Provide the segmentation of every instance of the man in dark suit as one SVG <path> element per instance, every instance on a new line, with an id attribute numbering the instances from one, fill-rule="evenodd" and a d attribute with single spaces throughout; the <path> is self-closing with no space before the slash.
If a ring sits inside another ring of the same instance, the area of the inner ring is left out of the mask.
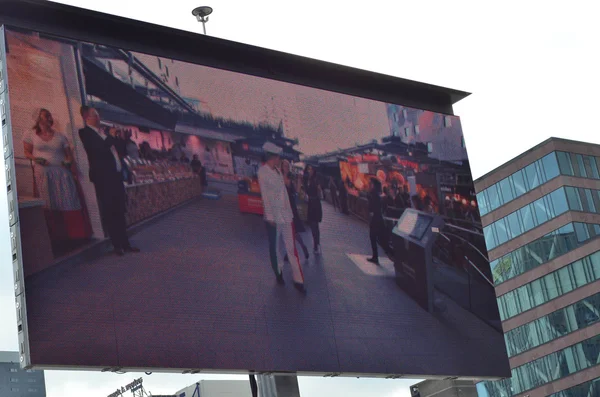
<path id="1" fill-rule="evenodd" d="M 122 256 L 127 252 L 139 252 L 138 248 L 131 246 L 127 233 L 125 216 L 126 208 L 126 195 L 123 182 L 122 165 L 115 144 L 115 139 L 101 130 L 100 118 L 96 109 L 86 106 L 81 106 L 81 115 L 85 124 L 84 128 L 79 130 L 79 135 L 88 157 L 90 181 L 94 184 L 100 209 L 103 224 L 106 229 L 114 247 L 115 254 Z"/>

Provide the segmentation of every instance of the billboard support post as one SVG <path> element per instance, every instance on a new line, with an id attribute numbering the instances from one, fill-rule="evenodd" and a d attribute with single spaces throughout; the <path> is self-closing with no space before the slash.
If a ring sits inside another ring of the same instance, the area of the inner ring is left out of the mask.
<path id="1" fill-rule="evenodd" d="M 274 377 L 276 389 L 276 397 L 300 397 L 300 394 L 298 382 L 298 377 L 295 375 L 279 375 Z"/>
<path id="2" fill-rule="evenodd" d="M 252 385 L 252 375 L 250 375 L 253 397 L 300 397 L 300 394 L 297 375 L 284 375 L 260 374 L 256 376 L 256 384 Z"/>

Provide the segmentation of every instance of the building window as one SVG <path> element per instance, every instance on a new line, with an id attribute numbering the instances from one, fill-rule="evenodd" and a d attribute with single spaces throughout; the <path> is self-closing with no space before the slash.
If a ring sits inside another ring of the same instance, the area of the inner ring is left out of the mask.
<path id="1" fill-rule="evenodd" d="M 162 63 L 161 59 L 157 57 L 159 69 L 162 70 Z"/>
<path id="2" fill-rule="evenodd" d="M 433 144 L 430 142 L 428 142 L 427 145 L 427 149 L 428 153 L 432 153 L 433 151 Z"/>
<path id="3" fill-rule="evenodd" d="M 166 76 L 168 77 L 170 76 L 169 71 L 169 70 L 168 66 L 165 65 Z"/>
<path id="4" fill-rule="evenodd" d="M 403 118 L 406 119 L 407 117 L 407 110 L 405 109 L 402 110 Z"/>
<path id="5" fill-rule="evenodd" d="M 32 378 L 28 378 L 28 382 L 31 383 L 36 383 L 37 381 L 37 380 Z"/>
<path id="6" fill-rule="evenodd" d="M 410 127 L 406 127 L 404 133 L 405 131 L 405 137 L 410 137 Z"/>
<path id="7" fill-rule="evenodd" d="M 515 197 L 515 195 L 512 188 L 511 182 L 509 178 L 506 178 L 498 182 L 499 197 L 501 202 L 504 203 L 512 201 Z"/>
<path id="8" fill-rule="evenodd" d="M 12 373 L 18 372 L 18 369 L 16 368 L 10 368 L 10 372 L 14 372 Z"/>
<path id="9" fill-rule="evenodd" d="M 419 125 L 415 125 L 414 127 L 415 135 L 418 136 L 420 134 L 420 130 Z"/>
<path id="10" fill-rule="evenodd" d="M 490 381 L 482 382 L 477 385 L 478 390 L 486 389 L 482 395 L 511 397 L 558 380 L 573 374 L 598 365 L 598 353 L 600 349 L 600 334 L 576 344 L 542 357 L 515 368 L 511 372 L 511 378 L 494 382 Z M 588 389 L 584 389 L 580 397 L 598 395 Z M 561 393 L 551 395 L 555 397 L 562 396 L 579 397 L 579 395 Z"/>
<path id="11" fill-rule="evenodd" d="M 36 392 L 39 390 L 35 388 L 30 388 L 29 387 L 28 392 Z"/>
<path id="12" fill-rule="evenodd" d="M 476 195 L 477 203 L 478 208 L 479 208 L 481 213 L 485 213 L 489 212 L 489 203 L 487 197 L 486 190 L 484 190 Z"/>
<path id="13" fill-rule="evenodd" d="M 490 206 L 486 208 L 479 208 L 482 216 L 517 198 L 556 177 L 561 174 L 560 157 L 557 153 L 553 152 L 549 154 L 513 174 L 501 181 L 487 188 Z M 503 192 L 503 196 L 496 198 L 497 190 Z M 501 188 L 498 186 L 501 182 L 505 185 Z M 504 192 L 508 192 L 507 187 L 510 187 L 510 194 Z"/>
<path id="14" fill-rule="evenodd" d="M 17 378 L 10 378 L 10 382 L 14 383 L 18 383 L 19 381 L 19 379 Z"/>
<path id="15" fill-rule="evenodd" d="M 444 119 L 444 125 L 447 129 L 448 128 L 452 126 L 452 123 L 451 116 L 445 116 Z"/>
<path id="16" fill-rule="evenodd" d="M 394 122 L 398 122 L 399 120 L 398 113 L 394 112 L 393 115 Z"/>
<path id="17" fill-rule="evenodd" d="M 496 285 L 500 284 L 542 265 L 581 246 L 590 240 L 600 236 L 600 225 L 583 223 L 569 223 L 495 260 L 490 263 L 493 278 Z M 533 227 L 533 221 L 531 209 L 527 206 L 518 211 L 518 220 L 521 224 L 514 227 L 515 218 L 509 219 L 510 228 L 522 229 L 526 232 Z"/>
<path id="18" fill-rule="evenodd" d="M 583 197 L 587 194 L 585 189 L 577 189 L 569 187 L 565 187 L 556 190 L 529 204 L 503 218 L 499 219 L 485 227 L 484 230 L 491 230 L 488 234 L 491 239 L 486 241 L 487 249 L 491 250 L 504 243 L 556 217 L 569 210 L 591 212 L 591 206 L 584 207 L 581 202 Z M 499 202 L 504 195 L 504 191 L 500 194 L 498 189 L 502 190 L 502 187 L 497 187 L 498 183 L 485 190 L 489 192 L 491 187 L 497 189 L 494 196 L 495 200 L 494 202 L 490 196 L 490 206 L 492 207 Z M 589 191 L 590 197 L 597 197 L 596 201 L 600 204 L 600 191 Z M 518 225 L 514 231 L 510 225 L 515 225 L 518 219 Z M 519 212 L 520 216 L 514 217 L 513 215 L 515 212 Z M 600 208 L 598 204 L 594 209 Z M 507 222 L 511 216 L 511 222 Z M 570 189 L 567 195 L 567 189 Z"/>
<path id="19" fill-rule="evenodd" d="M 464 148 L 466 147 L 465 143 L 464 136 L 461 136 L 461 147 Z"/>
<path id="20" fill-rule="evenodd" d="M 587 285 L 600 279 L 600 250 L 593 254 L 581 259 L 507 293 L 498 298 L 498 303 L 501 308 L 501 319 L 504 321 L 517 315 L 523 312 L 534 308 L 583 286 Z"/>
<path id="21" fill-rule="evenodd" d="M 10 391 L 15 392 L 19 392 L 19 388 L 16 388 L 14 387 L 10 389 L 12 390 Z"/>
<path id="22" fill-rule="evenodd" d="M 595 396 L 600 394 L 600 377 L 595 379 L 578 385 L 562 391 L 550 395 L 547 397 L 584 397 Z"/>

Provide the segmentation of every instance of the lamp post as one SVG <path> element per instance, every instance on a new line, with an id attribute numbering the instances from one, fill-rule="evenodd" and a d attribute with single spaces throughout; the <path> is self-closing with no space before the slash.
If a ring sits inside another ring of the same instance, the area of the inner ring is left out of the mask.
<path id="1" fill-rule="evenodd" d="M 206 29 L 205 25 L 208 20 L 209 20 L 208 16 L 213 12 L 212 8 L 208 6 L 201 6 L 192 10 L 192 15 L 194 15 L 197 19 L 197 21 L 202 23 L 203 29 L 204 34 L 206 35 Z"/>

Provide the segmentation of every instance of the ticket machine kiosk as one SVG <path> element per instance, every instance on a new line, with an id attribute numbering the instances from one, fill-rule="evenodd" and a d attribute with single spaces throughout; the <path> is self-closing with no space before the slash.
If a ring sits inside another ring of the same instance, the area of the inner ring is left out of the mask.
<path id="1" fill-rule="evenodd" d="M 441 216 L 407 208 L 392 230 L 392 242 L 394 250 L 394 264 L 397 284 L 412 298 L 427 311 L 433 313 L 434 307 L 433 255 L 432 254 L 433 246 L 439 231 L 444 225 L 444 221 Z"/>

